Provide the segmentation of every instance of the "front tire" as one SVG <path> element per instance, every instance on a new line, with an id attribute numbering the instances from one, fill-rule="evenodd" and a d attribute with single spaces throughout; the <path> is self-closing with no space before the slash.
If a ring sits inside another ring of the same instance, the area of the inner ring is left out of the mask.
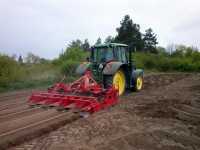
<path id="1" fill-rule="evenodd" d="M 135 79 L 134 87 L 134 91 L 141 91 L 143 87 L 143 77 L 140 76 Z"/>

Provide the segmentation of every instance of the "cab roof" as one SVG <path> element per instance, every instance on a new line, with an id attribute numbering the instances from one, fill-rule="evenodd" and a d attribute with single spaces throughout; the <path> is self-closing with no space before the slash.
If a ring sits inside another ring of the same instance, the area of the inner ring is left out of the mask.
<path id="1" fill-rule="evenodd" d="M 94 45 L 93 48 L 97 48 L 106 47 L 128 47 L 128 45 L 119 43 L 105 43 L 107 44 L 102 44 Z"/>

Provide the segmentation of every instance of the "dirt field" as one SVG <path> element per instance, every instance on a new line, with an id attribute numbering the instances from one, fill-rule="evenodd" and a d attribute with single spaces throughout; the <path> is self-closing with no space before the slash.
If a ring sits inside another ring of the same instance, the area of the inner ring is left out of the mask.
<path id="1" fill-rule="evenodd" d="M 31 140 L 28 140 L 32 135 L 37 134 L 26 130 L 32 134 L 26 135 L 27 137 L 26 141 L 18 145 L 8 148 L 19 150 L 23 149 L 32 150 L 81 150 L 99 150 L 103 149 L 114 150 L 169 150 L 196 150 L 200 149 L 200 74 L 175 74 L 153 74 L 145 77 L 145 85 L 144 90 L 138 93 L 128 93 L 124 96 L 120 98 L 120 103 L 114 107 L 94 114 L 85 119 L 83 118 L 70 120 L 63 126 L 49 133 L 42 134 L 38 137 Z M 25 99 L 27 98 L 27 94 L 21 95 L 16 104 L 16 93 L 8 95 L 0 95 L 0 135 L 10 130 L 13 130 L 26 124 L 32 124 L 37 121 L 57 116 L 59 113 L 52 110 L 27 110 Z M 63 114 L 66 118 L 71 117 L 68 113 Z M 46 123 L 45 127 L 47 128 L 47 125 L 51 125 L 51 123 Z M 56 119 L 57 122 L 62 120 Z M 18 92 L 18 98 L 20 95 Z"/>

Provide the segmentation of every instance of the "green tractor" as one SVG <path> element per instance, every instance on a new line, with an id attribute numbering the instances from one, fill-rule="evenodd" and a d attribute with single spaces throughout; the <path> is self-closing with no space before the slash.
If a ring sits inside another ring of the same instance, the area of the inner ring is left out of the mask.
<path id="1" fill-rule="evenodd" d="M 132 61 L 132 57 L 131 52 L 132 52 L 128 47 L 128 45 L 116 43 L 110 43 L 108 44 L 104 44 L 96 45 L 91 48 L 91 53 L 90 58 L 88 58 L 87 62 L 80 64 L 76 71 L 79 75 L 83 75 L 87 70 L 91 70 L 93 78 L 98 82 L 98 83 L 103 84 L 104 88 L 107 88 L 113 85 L 114 85 L 114 87 L 118 89 L 120 96 L 124 93 L 126 89 L 130 89 L 135 91 L 139 91 L 142 89 L 143 85 L 143 77 L 144 71 L 141 69 L 136 69 L 136 67 Z"/>

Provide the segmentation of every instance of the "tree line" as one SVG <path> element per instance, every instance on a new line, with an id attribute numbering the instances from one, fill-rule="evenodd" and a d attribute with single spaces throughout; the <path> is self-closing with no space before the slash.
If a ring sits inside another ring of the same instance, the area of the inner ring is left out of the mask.
<path id="1" fill-rule="evenodd" d="M 117 28 L 116 29 L 117 35 L 113 36 L 110 35 L 105 38 L 104 42 L 101 41 L 103 40 L 99 37 L 95 43 L 95 45 L 101 44 L 104 43 L 121 43 L 129 45 L 129 46 L 131 50 L 147 52 L 157 53 L 156 45 L 158 44 L 157 37 L 157 36 L 153 31 L 151 28 L 145 30 L 145 34 L 140 31 L 140 25 L 136 23 L 133 22 L 129 15 L 125 15 L 121 22 L 120 21 L 120 26 Z M 83 43 L 81 40 L 77 39 L 78 40 L 74 40 L 67 46 L 70 47 L 78 47 L 82 49 L 87 50 L 91 47 L 90 46 L 88 39 L 85 39 Z"/>

